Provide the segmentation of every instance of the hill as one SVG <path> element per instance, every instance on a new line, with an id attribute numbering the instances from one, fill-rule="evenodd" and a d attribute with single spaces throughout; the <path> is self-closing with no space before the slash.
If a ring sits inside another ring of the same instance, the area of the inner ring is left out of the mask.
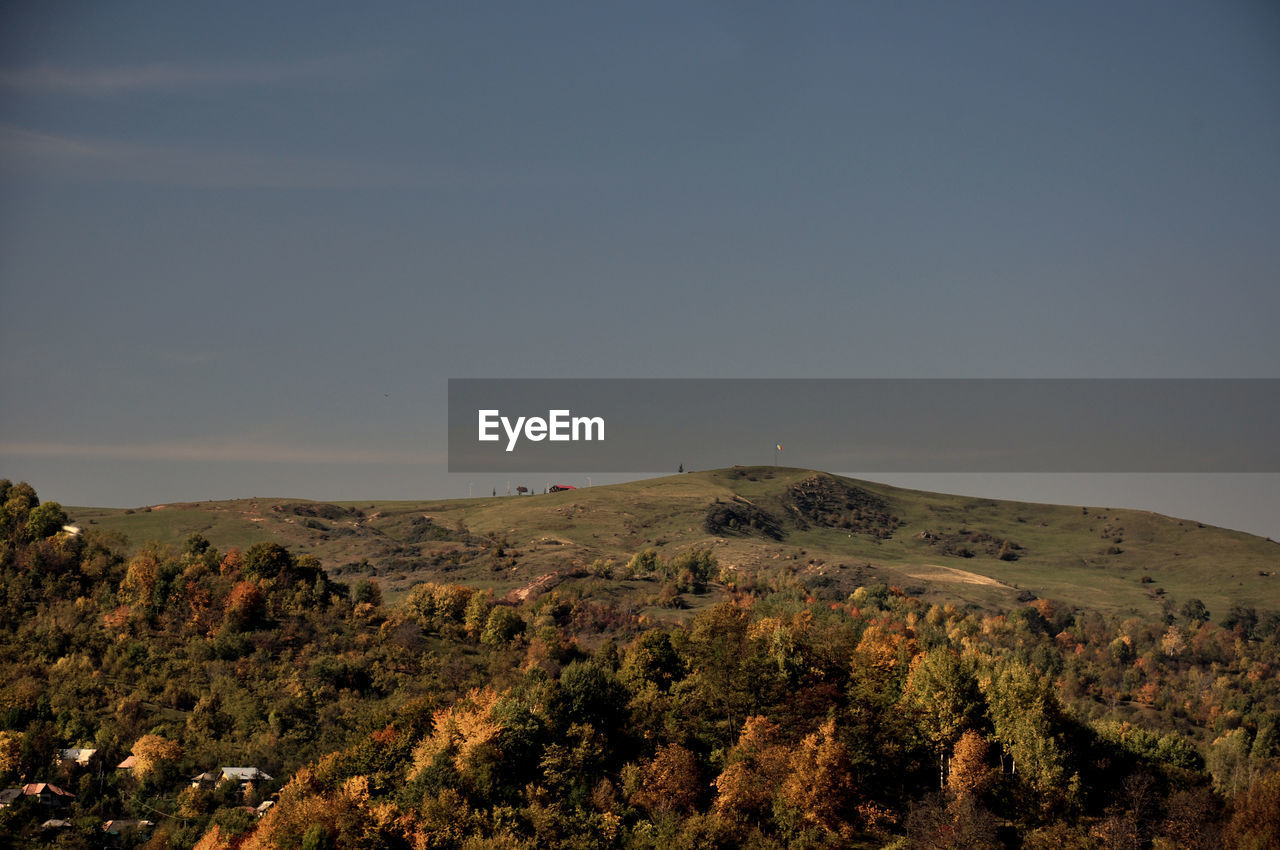
<path id="1" fill-rule="evenodd" d="M 1170 596 L 1134 585 L 1157 615 L 1103 614 L 1040 598 L 989 572 L 1018 567 L 1075 595 L 1105 592 L 1069 582 L 1070 560 L 1048 545 L 1107 545 L 1154 560 L 1171 536 L 1181 559 L 1202 556 L 1183 540 L 1227 546 L 1227 533 L 1128 512 L 1009 505 L 884 488 L 806 470 L 734 469 L 557 496 L 420 505 L 353 506 L 270 500 L 101 514 L 84 534 L 64 531 L 67 515 L 25 483 L 0 482 L 0 747 L 0 847 L 53 846 L 115 847 L 216 849 L 473 847 L 1189 847 L 1275 846 L 1280 835 L 1280 691 L 1276 687 L 1280 613 L 1249 603 L 1208 618 L 1199 603 L 1164 614 Z M 423 561 L 426 580 L 392 601 L 372 581 L 333 581 L 316 557 L 266 540 L 227 550 L 190 531 L 180 547 L 144 545 L 128 556 L 113 545 L 115 521 L 172 534 L 184 514 L 221 534 L 300 534 L 304 542 Z M 974 605 L 934 604 L 918 594 L 969 594 Z M 825 552 L 877 554 L 876 561 L 824 561 Z M 920 582 L 918 591 L 880 581 L 894 576 Z M 625 566 L 603 556 L 636 552 Z"/>
<path id="2" fill-rule="evenodd" d="M 374 576 L 392 599 L 423 579 L 462 582 L 510 593 L 593 572 L 599 576 L 609 560 L 619 567 L 648 547 L 667 557 L 695 547 L 711 547 L 722 569 L 721 582 L 789 572 L 810 589 L 846 593 L 861 585 L 888 582 L 924 598 L 998 608 L 1040 597 L 1113 614 L 1157 614 L 1198 598 L 1216 615 L 1239 603 L 1280 610 L 1280 546 L 1265 538 L 1148 512 L 1097 506 L 1064 506 L 994 500 L 910 490 L 800 468 L 736 467 L 556 493 L 519 497 L 328 504 L 294 499 L 260 499 L 157 505 L 133 509 L 69 508 L 73 521 L 126 535 L 131 547 L 153 540 L 174 545 L 199 532 L 220 549 L 271 540 L 316 557 L 332 575 L 348 580 Z M 619 578 L 596 591 L 626 594 L 628 583 Z"/>

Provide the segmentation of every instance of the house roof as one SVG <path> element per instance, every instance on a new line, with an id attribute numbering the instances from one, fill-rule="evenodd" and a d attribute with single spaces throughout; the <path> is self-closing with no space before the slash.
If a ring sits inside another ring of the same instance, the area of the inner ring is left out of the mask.
<path id="1" fill-rule="evenodd" d="M 59 797 L 73 798 L 75 795 L 49 783 L 40 782 L 38 783 L 30 783 L 24 786 L 20 791 L 25 795 L 34 796 L 49 793 Z"/>
<path id="2" fill-rule="evenodd" d="M 192 782 L 214 782 L 220 779 L 222 775 L 219 771 L 209 770 L 190 778 Z"/>
<path id="3" fill-rule="evenodd" d="M 60 751 L 61 759 L 65 761 L 73 761 L 82 764 L 86 764 L 89 760 L 98 750 L 94 748 L 65 748 Z"/>
<path id="4" fill-rule="evenodd" d="M 153 827 L 154 823 L 148 820 L 122 819 L 104 821 L 102 827 L 103 831 L 114 834 L 127 829 L 141 829 Z"/>
<path id="5" fill-rule="evenodd" d="M 117 765 L 117 769 L 133 769 L 136 765 L 137 759 L 135 755 L 130 755 Z"/>
<path id="6" fill-rule="evenodd" d="M 0 808 L 10 805 L 23 794 L 23 789 L 19 788 L 8 788 L 0 792 Z"/>
<path id="7" fill-rule="evenodd" d="M 242 782 L 251 781 L 270 781 L 274 778 L 255 767 L 227 767 L 223 766 L 221 772 L 223 777 L 236 779 Z"/>
<path id="8" fill-rule="evenodd" d="M 71 827 L 71 823 L 68 821 L 60 819 L 48 819 L 40 825 L 42 829 L 54 829 L 67 828 Z"/>

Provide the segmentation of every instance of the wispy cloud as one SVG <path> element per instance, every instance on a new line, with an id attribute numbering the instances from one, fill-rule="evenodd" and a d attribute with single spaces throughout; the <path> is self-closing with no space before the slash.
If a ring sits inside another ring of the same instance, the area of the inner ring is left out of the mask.
<path id="1" fill-rule="evenodd" d="M 157 185 L 234 188 L 370 188 L 435 184 L 452 178 L 445 174 L 433 179 L 414 164 L 399 164 L 385 161 L 204 149 L 187 147 L 140 144 L 102 139 L 80 139 L 0 125 L 0 169 L 24 176 L 39 174 L 94 181 L 142 183 Z"/>
<path id="2" fill-rule="evenodd" d="M 0 172 L 22 177 L 57 177 L 82 181 L 232 189 L 271 189 L 486 188 L 535 187 L 575 181 L 597 181 L 596 176 L 577 174 L 478 171 L 435 162 L 427 158 L 399 161 L 380 158 L 338 157 L 221 150 L 175 145 L 156 145 L 97 138 L 61 136 L 0 123 Z"/>
<path id="3" fill-rule="evenodd" d="M 142 444 L 111 444 L 12 442 L 0 444 L 0 456 L 19 458 L 45 458 L 71 460 L 109 460 L 187 462 L 229 462 L 331 464 L 419 464 L 444 463 L 446 459 L 442 453 L 425 451 L 418 452 L 379 448 L 324 447 L 244 442 L 173 442 Z"/>
<path id="4" fill-rule="evenodd" d="M 200 64 L 153 63 L 139 66 L 102 68 L 77 68 L 53 65 L 0 69 L 0 88 L 27 94 L 63 94 L 87 96 L 120 95 L 134 93 L 178 91 L 221 87 L 274 86 L 362 79 L 374 76 L 387 66 L 388 55 L 379 54 L 347 54 L 283 62 L 245 62 Z"/>

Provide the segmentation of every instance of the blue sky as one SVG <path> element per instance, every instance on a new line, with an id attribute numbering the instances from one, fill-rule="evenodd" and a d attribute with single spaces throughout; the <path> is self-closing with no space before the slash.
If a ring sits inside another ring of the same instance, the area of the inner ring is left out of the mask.
<path id="1" fill-rule="evenodd" d="M 969 3 L 323 4 L 9 3 L 0 12 L 0 461 L 0 471 L 66 503 L 133 504 L 254 494 L 346 498 L 463 495 L 506 483 L 445 473 L 444 392 L 448 377 L 1280 377 L 1280 12 L 1273 3 Z M 1277 536 L 1278 476 L 911 479 L 911 483 L 1025 498 L 1152 507 Z"/>

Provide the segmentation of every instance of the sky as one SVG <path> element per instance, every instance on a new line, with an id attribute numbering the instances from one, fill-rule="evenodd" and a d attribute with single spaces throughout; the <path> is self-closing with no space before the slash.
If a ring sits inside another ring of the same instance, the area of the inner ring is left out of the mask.
<path id="1" fill-rule="evenodd" d="M 253 495 L 338 499 L 443 497 L 505 489 L 506 478 L 446 473 L 446 381 L 452 377 L 1280 377 L 1280 8 L 1269 2 L 904 3 L 333 3 L 5 2 L 0 14 L 0 477 L 30 480 L 43 497 L 67 503 L 122 506 Z M 875 476 L 915 486 L 999 497 L 1148 508 L 1280 537 L 1280 475 Z"/>

